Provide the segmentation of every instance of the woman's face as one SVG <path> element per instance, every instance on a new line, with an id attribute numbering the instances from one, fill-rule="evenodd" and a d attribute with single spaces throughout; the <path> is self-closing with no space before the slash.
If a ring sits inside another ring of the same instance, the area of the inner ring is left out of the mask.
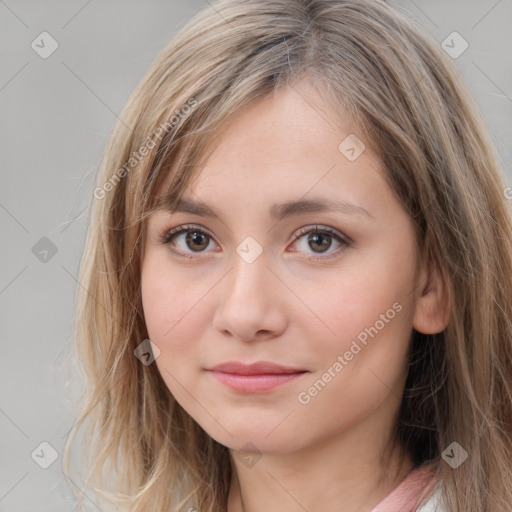
<path id="1" fill-rule="evenodd" d="M 282 453 L 296 450 L 341 434 L 361 422 L 388 425 L 400 404 L 407 368 L 407 353 L 418 292 L 415 277 L 417 259 L 412 223 L 385 183 L 383 166 L 375 154 L 356 145 L 351 126 L 341 129 L 328 119 L 329 106 L 321 103 L 317 92 L 305 83 L 285 89 L 246 108 L 233 121 L 199 175 L 183 196 L 183 211 L 154 213 L 150 218 L 142 268 L 142 300 L 149 337 L 160 351 L 155 363 L 166 385 L 179 403 L 212 438 L 234 450 L 250 446 L 262 452 Z M 227 362 L 250 364 L 265 361 L 302 371 L 291 376 L 234 376 L 210 371 L 214 366 Z M 167 231 L 185 225 L 191 230 L 176 233 L 166 244 L 161 242 Z M 200 203 L 194 214 L 188 206 Z"/>

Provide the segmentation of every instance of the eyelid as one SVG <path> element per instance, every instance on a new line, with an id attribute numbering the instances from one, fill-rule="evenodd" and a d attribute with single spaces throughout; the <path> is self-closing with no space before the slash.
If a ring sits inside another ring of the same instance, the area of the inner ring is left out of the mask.
<path id="1" fill-rule="evenodd" d="M 317 224 L 313 224 L 299 228 L 293 235 L 293 244 L 306 235 L 313 233 L 326 233 L 337 240 L 340 245 L 335 251 L 324 253 L 318 253 L 318 256 L 307 256 L 306 259 L 313 260 L 324 260 L 335 257 L 344 249 L 352 246 L 353 242 L 351 238 L 343 234 L 334 228 Z M 199 225 L 191 224 L 183 224 L 173 228 L 167 229 L 159 236 L 159 243 L 169 246 L 172 239 L 179 234 L 186 233 L 194 230 L 206 235 L 218 245 L 213 235 L 205 228 Z M 180 257 L 187 259 L 194 259 L 201 256 L 202 252 L 194 253 L 185 253 L 170 247 L 173 253 Z"/>
<path id="2" fill-rule="evenodd" d="M 180 233 L 186 233 L 187 231 L 196 230 L 205 234 L 209 236 L 211 239 L 215 240 L 215 237 L 205 228 L 201 226 L 192 224 L 184 224 L 172 228 L 163 230 L 162 234 L 159 236 L 160 242 L 164 244 L 169 243 L 173 235 Z"/>
<path id="3" fill-rule="evenodd" d="M 336 248 L 334 251 L 322 253 L 317 253 L 317 256 L 313 255 L 305 256 L 305 259 L 311 261 L 316 261 L 320 262 L 325 261 L 339 257 L 341 252 L 353 245 L 352 239 L 332 227 L 315 224 L 302 227 L 294 234 L 294 243 L 309 234 L 316 233 L 324 234 L 327 233 L 330 237 L 335 239 L 339 243 L 340 247 Z M 297 253 L 301 251 L 293 251 Z"/>
<path id="4" fill-rule="evenodd" d="M 313 232 L 328 233 L 328 234 L 338 238 L 342 241 L 348 244 L 353 244 L 352 240 L 347 236 L 340 232 L 334 228 L 317 224 L 313 224 L 298 229 L 294 235 L 294 241 L 300 238 L 304 235 Z"/>
<path id="5" fill-rule="evenodd" d="M 317 231 L 326 232 L 330 234 L 335 235 L 347 243 L 353 243 L 351 238 L 335 229 L 330 227 L 317 224 L 313 224 L 299 228 L 293 235 L 294 241 L 306 234 L 312 231 Z M 190 230 L 195 229 L 206 234 L 211 238 L 215 240 L 215 236 L 211 234 L 211 232 L 202 226 L 193 224 L 183 224 L 169 229 L 165 229 L 159 238 L 168 240 L 174 234 Z"/>

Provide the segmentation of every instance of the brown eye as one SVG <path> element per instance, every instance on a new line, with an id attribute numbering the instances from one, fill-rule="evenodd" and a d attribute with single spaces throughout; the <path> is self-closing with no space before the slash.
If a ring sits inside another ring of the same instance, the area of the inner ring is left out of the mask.
<path id="1" fill-rule="evenodd" d="M 197 249 L 200 251 L 204 249 L 208 246 L 209 242 L 209 237 L 207 234 L 197 231 L 189 231 L 186 235 L 185 239 L 187 246 L 193 250 Z"/>
<path id="2" fill-rule="evenodd" d="M 301 228 L 295 236 L 296 244 L 300 245 L 300 241 L 302 245 L 301 251 L 307 253 L 309 249 L 317 254 L 327 254 L 323 259 L 337 255 L 339 251 L 332 251 L 329 253 L 326 252 L 332 247 L 333 240 L 337 243 L 339 247 L 347 247 L 351 244 L 333 229 L 328 227 L 320 228 L 316 226 L 313 228 Z M 321 259 L 321 257 L 317 258 L 310 258 L 312 259 Z M 301 242 L 303 238 L 305 242 Z"/>
<path id="3" fill-rule="evenodd" d="M 173 252 L 184 257 L 190 258 L 193 253 L 209 252 L 204 250 L 207 249 L 212 239 L 209 234 L 202 230 L 192 226 L 179 226 L 168 231 L 161 239 L 161 243 L 168 244 Z"/>
<path id="4" fill-rule="evenodd" d="M 308 237 L 308 245 L 316 252 L 323 252 L 323 250 L 328 250 L 332 243 L 332 236 L 324 233 L 311 233 Z"/>

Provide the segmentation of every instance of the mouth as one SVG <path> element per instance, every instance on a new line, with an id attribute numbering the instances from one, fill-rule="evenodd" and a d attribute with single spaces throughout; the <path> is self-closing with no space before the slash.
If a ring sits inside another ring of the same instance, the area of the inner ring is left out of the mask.
<path id="1" fill-rule="evenodd" d="M 215 371 L 211 371 L 211 374 L 219 381 L 230 388 L 237 391 L 244 392 L 257 392 L 268 391 L 298 378 L 308 372 L 302 372 L 282 374 L 262 374 L 244 375 L 220 372 Z"/>
<path id="2" fill-rule="evenodd" d="M 261 392 L 270 390 L 296 379 L 309 372 L 306 370 L 290 366 L 273 363 L 271 362 L 264 361 L 251 364 L 246 364 L 238 362 L 229 362 L 221 364 L 207 370 L 220 382 L 233 390 L 241 392 Z"/>

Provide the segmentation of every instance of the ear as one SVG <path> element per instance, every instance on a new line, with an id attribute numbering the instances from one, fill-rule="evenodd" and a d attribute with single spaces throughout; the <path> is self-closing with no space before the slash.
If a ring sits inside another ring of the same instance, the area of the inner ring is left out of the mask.
<path id="1" fill-rule="evenodd" d="M 413 327 L 418 331 L 425 334 L 433 334 L 442 332 L 445 329 L 449 322 L 451 307 L 448 295 L 446 284 L 439 270 L 433 265 L 430 260 L 421 268 L 418 284 L 415 311 L 413 321 Z"/>

